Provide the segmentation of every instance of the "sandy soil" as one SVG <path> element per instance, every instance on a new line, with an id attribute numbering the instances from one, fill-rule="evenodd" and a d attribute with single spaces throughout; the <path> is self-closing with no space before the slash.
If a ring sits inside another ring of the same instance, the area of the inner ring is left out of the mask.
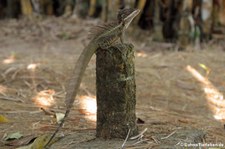
<path id="1" fill-rule="evenodd" d="M 137 99 L 137 117 L 145 122 L 138 125 L 140 132 L 147 128 L 143 137 L 139 140 L 128 141 L 126 147 L 131 149 L 138 148 L 182 148 L 182 143 L 204 143 L 219 144 L 225 146 L 225 101 L 222 96 L 225 91 L 225 51 L 225 40 L 215 41 L 205 44 L 199 49 L 176 52 L 170 44 L 152 42 L 150 36 L 140 30 L 134 31 L 132 27 L 128 32 L 128 40 L 134 42 L 136 53 L 135 63 L 136 67 Z M 34 99 L 41 97 L 49 98 L 53 103 L 45 109 L 63 113 L 65 109 L 64 103 L 65 87 L 76 61 L 84 46 L 88 44 L 87 34 L 91 25 L 98 24 L 96 20 L 87 21 L 58 18 L 48 18 L 29 20 L 25 19 L 19 20 L 4 20 L 0 22 L 0 114 L 8 118 L 9 122 L 4 123 L 0 123 L 0 136 L 1 138 L 6 134 L 19 131 L 25 137 L 29 135 L 34 137 L 53 132 L 57 125 L 55 118 L 47 114 L 40 109 L 41 105 Z M 101 140 L 95 138 L 95 124 L 94 115 L 81 110 L 79 102 L 76 101 L 68 120 L 61 132 L 66 136 L 51 147 L 54 148 L 120 148 L 125 140 Z M 95 55 L 89 64 L 82 82 L 79 94 L 81 96 L 95 96 Z M 11 146 L 6 146 L 4 140 L 0 144 L 0 148 L 15 148 L 16 143 Z M 16 144 L 22 144 L 20 141 Z"/>

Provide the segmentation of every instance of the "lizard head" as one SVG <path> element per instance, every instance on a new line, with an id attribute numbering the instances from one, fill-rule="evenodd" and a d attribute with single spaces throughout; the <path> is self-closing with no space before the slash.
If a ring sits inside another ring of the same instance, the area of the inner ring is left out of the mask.
<path id="1" fill-rule="evenodd" d="M 120 10 L 117 16 L 117 18 L 120 24 L 121 23 L 122 23 L 126 29 L 127 29 L 130 24 L 135 17 L 139 14 L 140 10 L 132 8 L 127 8 Z"/>

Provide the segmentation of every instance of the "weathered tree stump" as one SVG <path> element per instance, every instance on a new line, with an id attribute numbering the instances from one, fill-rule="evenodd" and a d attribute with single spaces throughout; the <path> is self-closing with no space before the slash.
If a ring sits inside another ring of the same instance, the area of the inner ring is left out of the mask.
<path id="1" fill-rule="evenodd" d="M 100 138 L 110 139 L 111 138 L 125 138 L 130 129 L 130 135 L 136 135 L 138 131 L 136 124 L 136 116 L 135 112 L 136 98 L 135 70 L 134 69 L 134 56 L 133 45 L 129 44 L 118 44 L 106 50 L 104 49 L 97 49 L 96 71 L 96 75 L 97 101 L 97 132 L 96 136 Z"/>

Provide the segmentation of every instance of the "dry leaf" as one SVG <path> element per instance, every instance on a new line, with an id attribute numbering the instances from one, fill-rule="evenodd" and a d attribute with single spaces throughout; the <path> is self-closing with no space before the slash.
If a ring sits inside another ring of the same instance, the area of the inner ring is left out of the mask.
<path id="1" fill-rule="evenodd" d="M 27 146 L 25 146 L 17 148 L 15 149 L 44 149 L 45 146 L 48 142 L 51 136 L 51 134 L 44 134 L 44 135 L 37 137 L 33 143 Z M 51 145 L 56 142 L 61 138 L 59 137 L 55 137 L 51 142 L 49 145 Z"/>
<path id="2" fill-rule="evenodd" d="M 62 122 L 60 121 L 64 118 L 65 114 L 61 113 L 55 113 L 57 122 L 58 124 Z"/>
<path id="3" fill-rule="evenodd" d="M 16 133 L 6 134 L 4 135 L 3 138 L 4 141 L 17 139 L 21 138 L 23 135 L 19 132 L 14 132 Z"/>
<path id="4" fill-rule="evenodd" d="M 33 140 L 38 136 L 31 135 L 27 135 L 29 136 L 22 137 L 21 139 L 9 141 L 8 141 L 3 144 L 10 146 L 18 146 L 27 145 L 32 142 L 33 142 Z"/>
<path id="5" fill-rule="evenodd" d="M 10 121 L 5 117 L 6 116 L 1 115 L 0 116 L 0 123 L 5 123 Z"/>

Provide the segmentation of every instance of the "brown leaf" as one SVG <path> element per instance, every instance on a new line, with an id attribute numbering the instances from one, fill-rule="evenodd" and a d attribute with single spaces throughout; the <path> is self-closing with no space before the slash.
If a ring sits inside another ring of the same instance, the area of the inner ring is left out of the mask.
<path id="1" fill-rule="evenodd" d="M 5 145 L 14 146 L 20 146 L 27 145 L 34 140 L 37 136 L 31 135 L 27 135 L 29 136 L 22 137 L 21 139 L 9 141 L 5 142 Z"/>

